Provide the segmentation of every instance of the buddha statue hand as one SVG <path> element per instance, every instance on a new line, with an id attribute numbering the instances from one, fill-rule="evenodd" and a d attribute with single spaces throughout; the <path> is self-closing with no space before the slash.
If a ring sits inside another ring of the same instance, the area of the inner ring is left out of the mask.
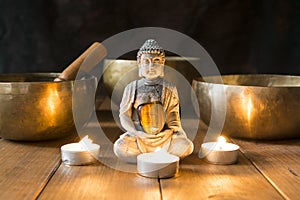
<path id="1" fill-rule="evenodd" d="M 127 133 L 129 133 L 129 135 L 134 136 L 136 136 L 142 139 L 154 139 L 158 138 L 157 135 L 151 134 L 146 133 L 142 131 L 132 131 Z"/>
<path id="2" fill-rule="evenodd" d="M 174 132 L 170 129 L 167 129 L 155 135 L 148 134 L 146 134 L 151 136 L 152 137 L 143 138 L 144 143 L 149 145 L 152 146 L 158 146 L 165 143 L 168 139 L 170 139 L 173 133 Z"/>

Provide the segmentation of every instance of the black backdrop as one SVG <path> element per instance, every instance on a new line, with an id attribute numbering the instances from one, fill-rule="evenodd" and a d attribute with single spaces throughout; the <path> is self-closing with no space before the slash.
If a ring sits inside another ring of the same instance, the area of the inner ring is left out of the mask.
<path id="1" fill-rule="evenodd" d="M 122 0 L 24 0 L 18 1 L 0 0 L 0 73 L 25 72 L 60 72 L 94 41 L 102 41 L 122 31 L 134 28 L 148 26 L 155 26 L 173 29 L 188 35 L 200 43 L 208 52 L 216 63 L 222 74 L 245 73 L 300 74 L 300 0 L 192 0 L 184 1 L 174 0 L 148 1 L 134 0 L 130 1 Z"/>

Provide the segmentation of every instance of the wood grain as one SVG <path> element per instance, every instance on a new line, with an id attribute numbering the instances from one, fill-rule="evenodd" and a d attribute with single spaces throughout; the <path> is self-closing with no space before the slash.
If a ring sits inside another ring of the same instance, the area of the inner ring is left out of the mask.
<path id="1" fill-rule="evenodd" d="M 29 143 L 16 142 L 0 139 L 0 148 L 1 152 L 0 161 L 0 199 L 124 199 L 285 199 L 295 199 L 300 196 L 298 189 L 300 172 L 300 140 L 295 140 L 272 142 L 255 142 L 233 139 L 241 148 L 239 155 L 239 162 L 234 165 L 215 165 L 209 164 L 198 158 L 198 153 L 207 128 L 201 121 L 198 125 L 198 133 L 194 139 L 195 150 L 193 154 L 180 162 L 180 172 L 178 176 L 170 179 L 151 179 L 142 177 L 134 173 L 123 172 L 111 168 L 101 163 L 110 163 L 110 159 L 117 160 L 113 163 L 115 168 L 123 164 L 113 157 L 112 144 L 123 131 L 115 123 L 110 112 L 102 110 L 97 122 L 92 122 L 85 130 L 101 147 L 101 162 L 86 166 L 67 166 L 61 162 L 60 146 L 78 139 L 75 135 L 71 137 L 52 141 Z M 183 122 L 186 126 L 185 130 L 188 134 L 197 129 L 197 123 L 188 120 Z M 97 127 L 100 123 L 104 133 L 99 134 Z"/>
<path id="2" fill-rule="evenodd" d="M 98 133 L 96 133 L 93 126 L 86 129 L 87 134 L 92 134 L 95 142 L 100 144 L 100 162 L 93 165 L 83 166 L 67 166 L 62 163 L 48 184 L 39 197 L 39 199 L 125 199 L 160 199 L 160 194 L 159 183 L 157 179 L 150 179 L 142 177 L 134 173 L 123 172 L 118 170 L 113 169 L 101 163 L 103 163 L 121 170 L 120 165 L 128 167 L 136 172 L 136 165 L 125 164 L 119 161 L 112 151 L 112 141 L 116 139 L 122 132 L 118 127 L 111 127 L 110 123 L 102 124 L 103 131 L 106 135 L 106 139 Z"/>
<path id="3" fill-rule="evenodd" d="M 0 160 L 1 165 L 0 170 L 0 199 L 33 199 L 38 195 L 57 168 L 60 163 L 60 151 L 59 147 L 63 144 L 75 140 L 75 135 L 64 139 L 44 142 L 13 142 L 8 140 L 0 139 L 0 149 L 1 153 Z"/>
<path id="4" fill-rule="evenodd" d="M 277 190 L 287 199 L 295 199 L 296 197 L 300 198 L 300 192 L 299 188 L 300 182 L 300 139 L 296 140 L 274 141 L 273 142 L 267 141 L 263 141 L 259 142 L 249 141 L 234 139 L 234 142 L 241 146 L 242 151 L 245 155 L 256 167 Z"/>
<path id="5" fill-rule="evenodd" d="M 164 179 L 160 180 L 164 199 L 239 199 L 283 199 L 280 195 L 271 185 L 255 168 L 248 160 L 244 158 L 242 154 L 239 155 L 239 162 L 234 165 L 215 165 L 207 163 L 197 157 L 197 153 L 193 155 L 182 162 L 180 166 L 180 172 L 179 176 L 173 179 Z"/>
<path id="6" fill-rule="evenodd" d="M 83 166 L 73 166 L 69 167 L 62 164 L 38 199 L 160 199 L 159 183 L 157 179 L 148 179 L 133 173 L 128 173 L 117 171 L 99 163 L 95 165 Z"/>
<path id="7" fill-rule="evenodd" d="M 173 179 L 164 179 L 160 180 L 162 191 L 162 196 L 166 199 L 282 199 L 282 197 L 275 189 L 243 155 L 240 151 L 239 156 L 239 160 L 237 164 L 231 165 L 216 165 L 210 164 L 200 159 L 198 155 L 200 148 L 207 131 L 207 126 L 200 120 L 198 127 L 198 133 L 194 140 L 195 149 L 193 154 L 180 162 L 180 172 L 179 176 Z M 194 125 L 190 125 L 190 127 L 195 127 L 195 123 Z M 187 127 L 186 131 L 189 131 Z"/>

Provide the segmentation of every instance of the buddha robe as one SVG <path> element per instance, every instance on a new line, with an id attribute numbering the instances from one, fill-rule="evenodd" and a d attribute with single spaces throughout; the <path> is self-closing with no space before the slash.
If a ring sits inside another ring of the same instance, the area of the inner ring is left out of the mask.
<path id="1" fill-rule="evenodd" d="M 121 135 L 114 145 L 114 151 L 117 156 L 127 162 L 136 163 L 136 156 L 142 153 L 152 152 L 160 148 L 164 148 L 170 153 L 178 156 L 182 158 L 192 153 L 193 149 L 193 144 L 187 137 L 181 126 L 179 107 L 179 100 L 176 87 L 171 83 L 161 78 L 159 78 L 154 81 L 149 81 L 144 78 L 140 80 L 131 82 L 125 88 L 120 106 L 120 121 L 122 126 L 127 132 Z M 139 111 L 139 107 L 151 103 L 161 104 L 165 116 L 155 116 L 157 117 L 161 117 L 165 120 L 163 128 L 158 135 L 154 134 L 151 139 L 139 136 L 134 132 L 139 131 L 148 134 L 152 133 L 146 133 L 142 124 Z"/>

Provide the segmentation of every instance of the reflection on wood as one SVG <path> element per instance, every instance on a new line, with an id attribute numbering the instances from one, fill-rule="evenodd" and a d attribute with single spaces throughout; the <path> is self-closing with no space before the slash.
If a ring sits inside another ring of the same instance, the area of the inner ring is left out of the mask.
<path id="1" fill-rule="evenodd" d="M 195 153 L 194 155 L 186 161 L 185 159 L 181 164 L 180 174 L 176 179 L 164 179 L 160 180 L 162 189 L 162 194 L 165 199 L 184 199 L 184 197 L 190 199 L 268 199 L 281 199 L 281 197 L 278 193 L 261 174 L 260 175 L 248 160 L 244 158 L 242 154 L 239 155 L 239 162 L 235 165 L 217 165 L 209 164 L 199 159 Z"/>
<path id="2" fill-rule="evenodd" d="M 71 137 L 45 142 L 14 142 L 2 139 L 0 141 L 0 148 L 1 152 L 0 161 L 1 165 L 0 170 L 0 199 L 29 199 L 37 197 L 38 195 L 46 185 L 48 181 L 59 165 L 61 159 L 59 147 L 63 144 L 74 141 L 76 136 L 71 136 Z"/>
<path id="3" fill-rule="evenodd" d="M 157 179 L 147 179 L 132 173 L 128 173 L 117 171 L 99 163 L 95 165 L 85 166 L 69 167 L 62 164 L 49 183 L 41 195 L 39 199 L 160 199 L 159 183 L 158 183 Z"/>
<path id="4" fill-rule="evenodd" d="M 284 197 L 288 199 L 292 199 L 300 196 L 300 192 L 299 188 L 300 182 L 299 175 L 300 177 L 300 140 L 273 141 L 273 142 L 264 141 L 258 142 L 253 142 L 235 139 L 234 138 L 234 142 L 241 146 L 242 151 L 245 155 L 256 167 L 266 178 Z"/>

